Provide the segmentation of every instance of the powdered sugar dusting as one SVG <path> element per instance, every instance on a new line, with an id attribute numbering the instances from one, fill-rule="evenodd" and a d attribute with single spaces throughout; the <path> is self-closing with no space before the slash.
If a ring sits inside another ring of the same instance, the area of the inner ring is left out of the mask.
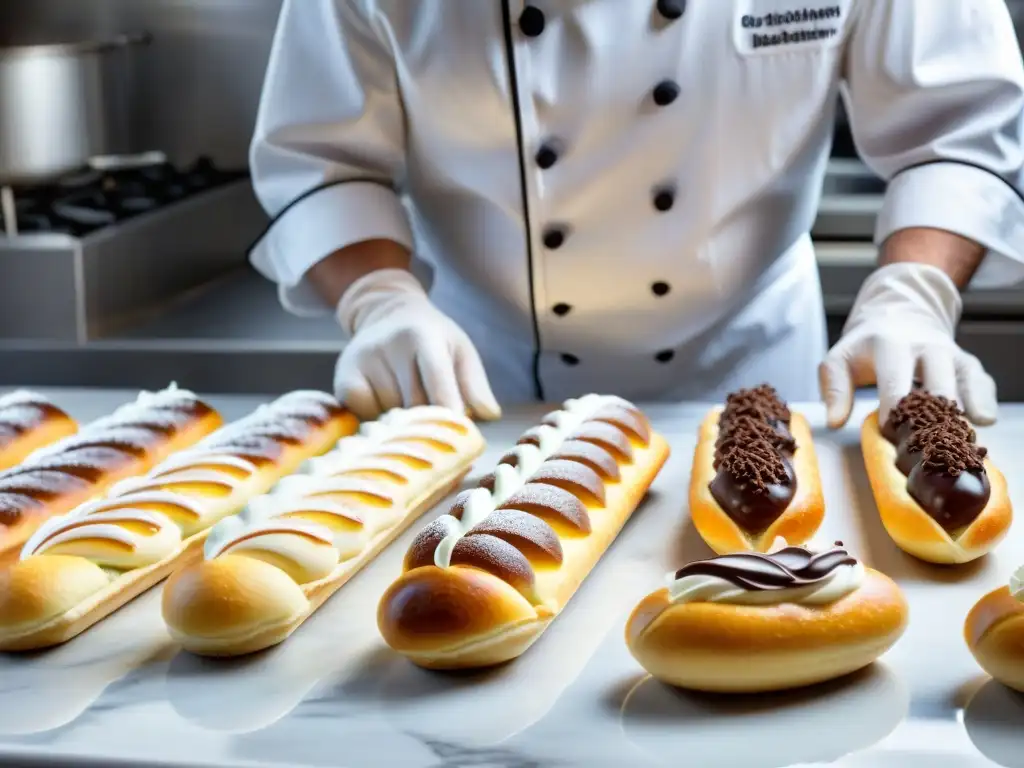
<path id="1" fill-rule="evenodd" d="M 458 525 L 454 518 L 448 515 L 442 515 L 434 520 L 419 532 L 411 544 L 406 556 L 404 566 L 407 571 L 417 567 L 433 565 L 434 560 L 434 553 L 437 547 L 444 538 L 457 530 Z"/>
<path id="2" fill-rule="evenodd" d="M 582 533 L 589 533 L 591 529 L 590 518 L 582 502 L 572 493 L 557 486 L 535 483 L 528 483 L 512 496 L 502 505 L 500 509 L 517 509 L 548 520 L 557 520 Z"/>
<path id="3" fill-rule="evenodd" d="M 42 394 L 28 390 L 17 390 L 0 397 L 0 411 L 10 408 L 29 405 L 45 408 L 55 408 L 52 402 Z"/>
<path id="4" fill-rule="evenodd" d="M 80 489 L 87 485 L 86 481 L 73 475 L 55 470 L 33 469 L 18 474 L 12 477 L 0 477 L 0 493 L 14 493 L 39 499 L 44 501 L 71 491 Z"/>
<path id="5" fill-rule="evenodd" d="M 452 551 L 451 565 L 462 565 L 478 568 L 491 574 L 504 581 L 528 598 L 532 596 L 534 577 L 533 569 L 523 553 L 507 542 L 495 536 L 479 533 L 470 533 L 459 539 Z"/>
<path id="6" fill-rule="evenodd" d="M 494 512 L 470 531 L 470 535 L 480 533 L 500 538 L 518 549 L 530 559 L 543 561 L 554 564 L 561 564 L 563 557 L 563 551 L 556 533 L 547 522 L 527 512 L 509 509 L 503 509 Z"/>
<path id="7" fill-rule="evenodd" d="M 606 450 L 598 445 L 580 440 L 567 440 L 552 457 L 556 459 L 565 459 L 581 463 L 596 471 L 603 479 L 617 481 L 622 475 L 615 457 Z"/>
<path id="8" fill-rule="evenodd" d="M 22 515 L 31 509 L 42 506 L 42 502 L 30 497 L 13 493 L 6 493 L 0 492 L 0 525 L 12 526 L 18 523 Z"/>
<path id="9" fill-rule="evenodd" d="M 128 460 L 125 454 L 113 448 L 102 446 L 90 446 L 42 458 L 27 467 L 13 469 L 12 476 L 22 472 L 33 472 L 41 470 L 48 470 L 64 472 L 91 482 L 96 482 L 104 472 L 110 471 Z"/>
<path id="10" fill-rule="evenodd" d="M 110 427 L 97 431 L 87 429 L 77 435 L 73 435 L 38 451 L 27 459 L 32 463 L 41 458 L 84 448 L 99 447 L 108 447 L 141 456 L 153 445 L 161 441 L 162 437 L 159 433 L 139 427 Z"/>
<path id="11" fill-rule="evenodd" d="M 569 436 L 570 439 L 593 443 L 613 453 L 618 459 L 631 461 L 633 456 L 633 450 L 628 438 L 620 429 L 606 422 L 598 421 L 588 421 L 581 425 L 579 429 Z"/>
<path id="12" fill-rule="evenodd" d="M 133 458 L 143 456 L 155 445 L 197 416 L 210 410 L 195 394 L 172 385 L 160 392 L 141 392 L 135 401 L 121 406 L 109 415 L 84 426 L 81 431 L 34 452 L 19 466 L 0 475 L 0 498 L 4 501 L 0 513 L 8 526 L 29 508 L 69 492 L 78 491 L 99 480 L 104 473 Z M 15 393 L 0 399 L 0 424 L 12 424 L 4 416 L 13 409 L 15 418 L 25 421 L 31 419 L 26 409 L 57 409 L 45 399 L 31 393 Z"/>
<path id="13" fill-rule="evenodd" d="M 48 409 L 43 407 L 29 404 L 21 404 L 16 406 L 0 409 L 0 425 L 12 430 L 16 433 L 21 433 L 29 430 L 37 426 L 46 420 L 48 416 Z"/>
<path id="14" fill-rule="evenodd" d="M 603 504 L 605 499 L 605 488 L 603 482 L 594 470 L 584 464 L 569 460 L 559 459 L 547 460 L 534 475 L 529 478 L 529 483 L 542 483 L 554 485 L 571 490 L 577 495 L 587 495 L 592 496 L 599 502 Z"/>

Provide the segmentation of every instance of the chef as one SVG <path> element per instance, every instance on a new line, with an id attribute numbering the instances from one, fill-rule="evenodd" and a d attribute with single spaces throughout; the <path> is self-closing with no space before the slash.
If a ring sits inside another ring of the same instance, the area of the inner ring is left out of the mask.
<path id="1" fill-rule="evenodd" d="M 337 365 L 335 389 L 365 419 L 393 406 L 433 402 L 497 418 L 500 402 L 562 399 L 595 390 L 640 400 L 719 400 L 730 390 L 769 381 L 790 401 L 824 397 L 832 427 L 848 420 L 854 388 L 877 383 L 883 414 L 919 377 L 932 392 L 959 399 L 975 423 L 991 423 L 996 417 L 996 387 L 979 362 L 954 341 L 964 287 L 1007 283 L 1024 277 L 1024 204 L 1021 193 L 1024 70 L 1010 17 L 1002 0 L 284 0 L 250 155 L 256 193 L 274 220 L 250 255 L 257 270 L 278 283 L 283 306 L 298 314 L 335 313 L 346 343 Z M 880 265 L 862 286 L 839 342 L 828 353 L 821 292 L 809 231 L 815 218 L 841 89 L 859 151 L 871 168 L 889 182 L 876 230 Z"/>

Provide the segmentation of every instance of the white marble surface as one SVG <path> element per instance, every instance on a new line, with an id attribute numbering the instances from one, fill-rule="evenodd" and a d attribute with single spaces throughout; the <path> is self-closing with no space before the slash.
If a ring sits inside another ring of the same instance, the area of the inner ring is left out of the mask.
<path id="1" fill-rule="evenodd" d="M 39 654 L 0 657 L 0 765 L 317 766 L 432 768 L 545 768 L 549 766 L 698 766 L 702 768 L 774 768 L 830 764 L 843 768 L 1024 766 L 1024 699 L 985 679 L 965 647 L 960 628 L 975 599 L 1002 582 L 1024 558 L 1024 538 L 1017 527 L 995 554 L 976 564 L 949 570 L 917 563 L 897 550 L 878 523 L 852 426 L 840 433 L 815 432 L 829 510 L 824 534 L 842 539 L 868 563 L 894 577 L 908 593 L 912 614 L 908 632 L 880 664 L 848 679 L 796 693 L 757 697 L 715 697 L 674 692 L 644 677 L 622 641 L 625 618 L 640 596 L 661 585 L 666 571 L 709 553 L 687 521 L 686 490 L 696 425 L 704 407 L 655 406 L 647 411 L 675 451 L 648 498 L 560 618 L 523 658 L 498 670 L 466 676 L 424 672 L 389 652 L 376 634 L 375 601 L 396 573 L 416 525 L 331 600 L 285 644 L 263 655 L 227 662 L 204 661 L 178 651 L 161 626 L 158 588 L 61 648 Z M 982 431 L 982 441 L 1006 472 L 1014 499 L 1024 498 L 1017 468 L 1024 422 L 1024 406 L 1005 406 L 999 426 Z M 515 412 L 485 430 L 492 445 L 477 470 L 483 472 L 539 412 Z M 80 418 L 98 416 L 131 394 L 64 392 L 55 395 Z M 239 416 L 258 401 L 253 399 L 210 398 L 230 416 Z M 822 412 L 816 405 L 803 410 L 820 425 Z"/>

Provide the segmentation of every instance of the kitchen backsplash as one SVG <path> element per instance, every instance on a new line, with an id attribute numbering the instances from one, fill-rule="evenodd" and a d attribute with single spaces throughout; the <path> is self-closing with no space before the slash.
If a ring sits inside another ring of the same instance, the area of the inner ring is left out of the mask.
<path id="1" fill-rule="evenodd" d="M 139 150 L 157 149 L 165 152 L 175 161 L 187 163 L 199 155 L 211 155 L 220 165 L 244 167 L 262 81 L 281 0 L 0 0 L 0 37 L 4 42 L 23 43 L 81 38 L 100 38 L 120 32 L 143 30 L 153 34 L 153 44 L 140 55 L 133 79 L 133 123 L 140 142 Z"/>
<path id="2" fill-rule="evenodd" d="M 64 37 L 99 37 L 125 31 L 148 30 L 155 41 L 140 59 L 134 80 L 134 124 L 141 143 L 140 150 L 157 149 L 164 151 L 174 160 L 186 163 L 201 154 L 211 155 L 220 165 L 244 166 L 248 142 L 259 101 L 259 93 L 281 0 L 0 0 L 0 40 L 22 43 Z M 1024 40 L 1024 0 L 1006 0 L 1018 29 L 1018 39 Z"/>

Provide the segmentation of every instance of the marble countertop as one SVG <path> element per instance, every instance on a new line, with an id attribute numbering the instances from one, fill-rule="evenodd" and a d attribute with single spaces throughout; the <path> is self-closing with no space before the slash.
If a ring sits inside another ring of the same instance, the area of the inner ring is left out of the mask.
<path id="1" fill-rule="evenodd" d="M 964 645 L 961 622 L 976 599 L 1005 580 L 1024 559 L 1024 536 L 1011 535 L 994 554 L 973 565 L 945 569 L 916 562 L 893 546 L 878 521 L 859 451 L 856 425 L 836 433 L 815 430 L 829 515 L 822 534 L 841 539 L 869 564 L 896 578 L 908 595 L 912 616 L 905 636 L 876 666 L 843 680 L 798 692 L 755 697 L 726 697 L 680 693 L 646 678 L 622 641 L 625 619 L 635 603 L 682 563 L 711 554 L 687 520 L 686 491 L 695 432 L 705 407 L 657 405 L 646 411 L 672 444 L 673 455 L 646 500 L 564 612 L 522 659 L 490 672 L 456 675 L 421 671 L 390 652 L 378 637 L 375 621 L 376 600 L 399 570 L 403 553 L 420 525 L 415 525 L 336 595 L 286 643 L 261 655 L 230 661 L 203 660 L 178 651 L 162 627 L 158 587 L 62 648 L 36 654 L 0 656 L 0 764 L 23 766 L 317 766 L 431 768 L 518 768 L 691 765 L 703 768 L 775 768 L 829 764 L 843 768 L 1024 766 L 1024 698 L 985 678 Z M 999 425 L 981 431 L 981 440 L 1006 472 L 1013 499 L 1024 499 L 1024 485 L 1017 472 L 1024 406 L 1005 406 Z M 491 445 L 474 474 L 483 473 L 542 410 L 522 408 L 484 429 Z M 51 391 L 78 418 L 98 417 L 135 393 Z M 260 402 L 258 398 L 210 397 L 228 418 L 240 416 Z M 817 428 L 824 420 L 817 405 L 802 409 Z M 853 419 L 858 423 L 871 404 L 861 403 Z"/>

